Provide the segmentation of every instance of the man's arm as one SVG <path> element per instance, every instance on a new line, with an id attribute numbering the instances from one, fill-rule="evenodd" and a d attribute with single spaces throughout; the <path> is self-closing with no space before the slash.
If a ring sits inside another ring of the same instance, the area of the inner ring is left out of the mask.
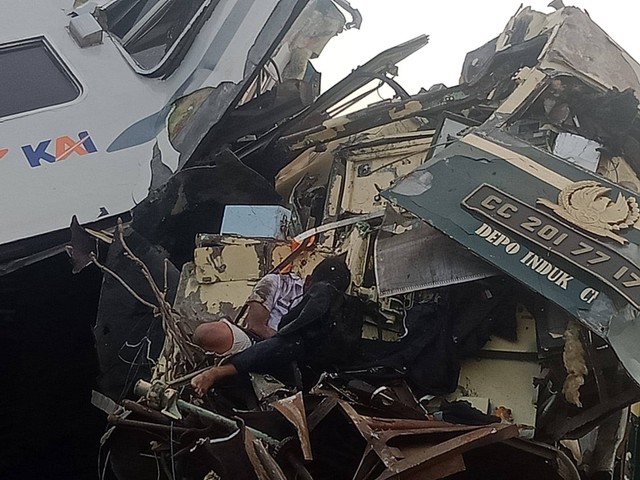
<path id="1" fill-rule="evenodd" d="M 247 329 L 258 335 L 263 339 L 271 338 L 276 332 L 267 325 L 271 316 L 271 312 L 275 305 L 280 287 L 280 278 L 278 274 L 267 274 L 258 281 L 254 287 L 246 302 L 248 309 L 245 318 L 245 324 Z"/>
<path id="2" fill-rule="evenodd" d="M 248 310 L 245 319 L 247 329 L 264 339 L 269 338 L 275 335 L 276 331 L 269 327 L 268 324 L 270 313 L 264 305 L 256 301 L 248 301 L 247 304 Z"/>

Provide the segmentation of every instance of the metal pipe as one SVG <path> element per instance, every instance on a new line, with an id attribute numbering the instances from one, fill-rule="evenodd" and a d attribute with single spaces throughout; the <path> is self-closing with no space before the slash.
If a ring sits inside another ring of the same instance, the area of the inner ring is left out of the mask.
<path id="1" fill-rule="evenodd" d="M 183 376 L 167 382 L 167 386 L 172 387 L 170 386 L 175 386 L 189 381 L 196 376 L 205 371 L 209 370 L 212 366 L 207 366 Z"/>
<path id="2" fill-rule="evenodd" d="M 217 424 L 234 431 L 238 429 L 236 421 L 205 409 L 194 405 L 181 399 L 177 399 L 175 405 L 181 410 L 192 413 Z M 168 390 L 173 393 L 172 398 L 178 393 L 175 390 L 169 389 L 163 384 L 152 384 L 143 380 L 139 380 L 134 387 L 134 394 L 146 397 L 152 388 L 159 387 L 162 389 L 162 395 L 166 397 L 166 393 Z M 251 427 L 246 427 L 255 437 L 263 441 L 273 447 L 278 447 L 281 443 L 265 433 Z"/>
<path id="3" fill-rule="evenodd" d="M 107 422 L 110 424 L 122 427 L 135 428 L 150 430 L 154 430 L 169 433 L 172 431 L 175 433 L 185 433 L 191 430 L 181 427 L 173 427 L 166 425 L 157 424 L 148 422 L 124 419 L 116 415 L 107 415 Z"/>
<path id="4" fill-rule="evenodd" d="M 164 425 L 168 425 L 172 422 L 170 420 L 159 412 L 148 407 L 142 405 L 131 400 L 126 399 L 122 401 L 122 406 L 131 411 L 139 415 L 144 416 Z"/>
<path id="5" fill-rule="evenodd" d="M 178 399 L 177 404 L 178 408 L 197 415 L 201 417 L 214 422 L 229 429 L 233 430 L 238 428 L 236 421 L 202 408 L 180 399 Z M 274 447 L 279 446 L 280 442 L 274 439 L 265 433 L 251 427 L 245 427 L 257 438 Z"/>
<path id="6" fill-rule="evenodd" d="M 360 222 L 363 222 L 383 217 L 386 211 L 382 210 L 345 219 L 330 223 L 324 224 L 306 231 L 293 238 L 294 242 L 300 244 L 308 238 L 317 234 L 347 226 Z"/>

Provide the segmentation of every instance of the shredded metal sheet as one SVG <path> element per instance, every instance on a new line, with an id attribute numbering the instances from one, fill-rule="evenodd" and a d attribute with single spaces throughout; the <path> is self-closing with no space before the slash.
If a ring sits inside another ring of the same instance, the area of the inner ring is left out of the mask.
<path id="1" fill-rule="evenodd" d="M 411 223 L 408 230 L 398 234 L 391 231 L 396 219 L 388 215 L 376 241 L 375 250 L 375 270 L 379 296 L 384 297 L 426 289 L 457 284 L 489 277 L 498 273 L 494 269 L 449 238 L 424 222 L 417 220 Z"/>

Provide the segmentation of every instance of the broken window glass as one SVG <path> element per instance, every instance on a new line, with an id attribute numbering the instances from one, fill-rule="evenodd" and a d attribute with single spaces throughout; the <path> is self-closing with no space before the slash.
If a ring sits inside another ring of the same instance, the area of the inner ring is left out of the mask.
<path id="1" fill-rule="evenodd" d="M 192 25 L 193 21 L 204 9 L 208 4 L 217 3 L 205 0 L 117 0 L 106 9 L 108 29 L 116 37 L 138 66 L 147 71 L 152 70 L 162 64 Z"/>
<path id="2" fill-rule="evenodd" d="M 600 90 L 571 75 L 557 75 L 545 83 L 544 87 L 526 107 L 505 127 L 508 132 L 530 144 L 618 183 L 631 181 L 634 186 L 624 185 L 633 190 L 637 190 L 636 181 L 624 171 L 640 172 L 640 156 L 637 122 L 638 101 L 631 89 L 620 91 L 616 89 Z"/>
<path id="3" fill-rule="evenodd" d="M 80 88 L 60 60 L 49 47 L 42 38 L 0 47 L 0 97 L 0 117 L 21 113 L 72 101 L 80 95 Z"/>

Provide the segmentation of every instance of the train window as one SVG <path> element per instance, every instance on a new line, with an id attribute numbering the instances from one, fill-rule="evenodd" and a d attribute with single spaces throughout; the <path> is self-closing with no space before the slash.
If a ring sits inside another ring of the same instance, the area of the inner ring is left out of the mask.
<path id="1" fill-rule="evenodd" d="M 77 98 L 81 92 L 78 84 L 49 46 L 41 38 L 0 46 L 0 117 L 3 117 L 69 102 Z"/>
<path id="2" fill-rule="evenodd" d="M 205 10 L 214 6 L 218 1 L 206 0 L 117 0 L 106 9 L 108 29 L 115 36 L 140 69 L 140 73 L 153 74 L 174 54 L 178 53 L 178 46 L 183 39 L 187 39 L 191 30 L 197 28 Z"/>

